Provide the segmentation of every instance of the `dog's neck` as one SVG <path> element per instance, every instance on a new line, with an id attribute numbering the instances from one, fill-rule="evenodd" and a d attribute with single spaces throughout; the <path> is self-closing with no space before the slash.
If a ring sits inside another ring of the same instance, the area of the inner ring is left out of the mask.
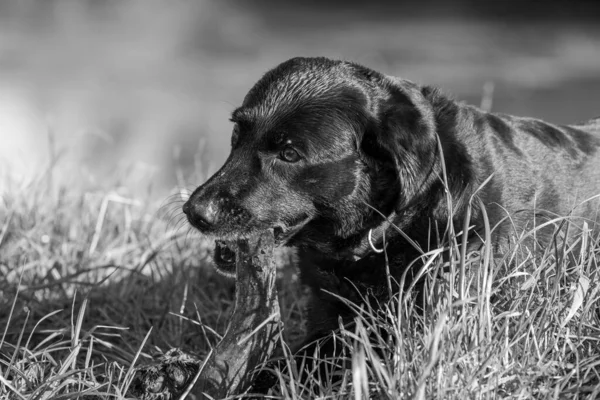
<path id="1" fill-rule="evenodd" d="M 298 235 L 289 243 L 316 251 L 326 257 L 357 261 L 379 253 L 386 246 L 400 246 L 407 252 L 427 247 L 432 237 L 428 233 L 433 229 L 445 229 L 450 215 L 461 220 L 478 179 L 473 172 L 471 155 L 460 144 L 458 137 L 467 126 L 458 124 L 461 106 L 452 100 L 445 97 L 436 91 L 423 89 L 423 93 L 431 106 L 436 128 L 436 134 L 440 139 L 442 151 L 445 157 L 433 161 L 439 163 L 445 160 L 445 167 L 449 178 L 447 184 L 441 182 L 440 169 L 428 164 L 419 167 L 424 171 L 431 171 L 426 180 L 418 183 L 419 189 L 411 196 L 401 201 L 390 195 L 390 187 L 402 188 L 395 182 L 378 182 L 370 186 L 384 188 L 384 195 L 371 197 L 368 201 L 379 210 L 386 210 L 382 215 L 373 210 L 365 210 L 364 219 L 354 224 L 346 224 L 358 229 L 353 232 L 339 232 L 328 224 L 330 220 L 320 221 Z M 453 214 L 447 210 L 446 195 L 452 195 L 454 209 Z M 376 179 L 380 179 L 382 174 L 381 170 L 375 170 Z M 355 208 L 367 207 L 362 203 Z M 379 222 L 367 223 L 374 220 Z"/>
<path id="2" fill-rule="evenodd" d="M 431 105 L 436 127 L 436 134 L 440 139 L 443 156 L 437 159 L 437 163 L 445 162 L 445 167 L 449 177 L 446 183 L 441 181 L 441 175 L 435 179 L 431 179 L 419 184 L 421 188 L 413 198 L 405 200 L 386 217 L 377 225 L 359 233 L 359 240 L 350 251 L 355 262 L 380 251 L 388 244 L 413 247 L 415 243 L 422 247 L 429 245 L 431 238 L 423 233 L 434 229 L 445 229 L 449 216 L 462 220 L 469 199 L 472 195 L 478 180 L 471 165 L 472 157 L 465 148 L 461 147 L 457 138 L 460 130 L 468 127 L 458 125 L 456 116 L 461 112 L 460 105 L 442 95 L 437 90 L 423 90 Z M 447 195 L 452 196 L 453 212 L 448 212 Z M 423 165 L 422 170 L 429 168 L 434 171 L 434 166 Z M 381 209 L 389 208 L 385 205 L 379 205 Z M 471 112 L 471 110 L 462 110 L 462 112 Z M 442 171 L 441 166 L 435 170 Z"/>

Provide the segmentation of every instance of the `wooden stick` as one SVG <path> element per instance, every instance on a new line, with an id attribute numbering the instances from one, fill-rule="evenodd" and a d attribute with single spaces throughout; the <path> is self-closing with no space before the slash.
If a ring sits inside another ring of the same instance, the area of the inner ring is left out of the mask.
<path id="1" fill-rule="evenodd" d="M 207 394 L 215 398 L 221 398 L 229 395 L 242 393 L 250 387 L 254 369 L 266 361 L 272 353 L 276 344 L 280 318 L 276 287 L 275 285 L 276 271 L 273 259 L 274 238 L 271 230 L 256 237 L 237 241 L 236 258 L 236 296 L 235 307 L 229 325 L 223 338 L 214 351 L 192 392 L 201 398 L 200 394 Z"/>
<path id="2" fill-rule="evenodd" d="M 228 243 L 236 253 L 236 297 L 234 310 L 224 337 L 204 362 L 175 349 L 167 353 L 158 365 L 142 368 L 131 387 L 131 393 L 143 400 L 174 399 L 183 394 L 192 393 L 196 399 L 221 398 L 236 394 L 242 394 L 250 388 L 255 368 L 270 358 L 277 343 L 280 321 L 279 307 L 275 283 L 276 277 L 276 269 L 273 258 L 274 236 L 270 230 L 248 239 L 240 239 L 233 243 Z M 195 381 L 193 387 L 189 387 Z"/>

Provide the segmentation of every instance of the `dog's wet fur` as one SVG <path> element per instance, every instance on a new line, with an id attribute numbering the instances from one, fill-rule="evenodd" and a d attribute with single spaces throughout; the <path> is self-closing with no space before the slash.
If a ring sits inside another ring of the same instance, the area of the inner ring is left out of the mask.
<path id="1" fill-rule="evenodd" d="M 494 250 L 506 250 L 512 234 L 532 227 L 533 219 L 569 215 L 593 225 L 597 218 L 598 202 L 593 199 L 575 208 L 581 202 L 600 194 L 600 118 L 578 125 L 557 125 L 534 119 L 491 113 L 453 100 L 436 89 L 385 75 L 352 62 L 315 58 L 293 58 L 268 71 L 247 94 L 241 106 L 232 113 L 233 130 L 230 155 L 222 168 L 193 193 L 183 208 L 191 225 L 219 242 L 215 256 L 219 270 L 230 275 L 234 273 L 234 255 L 223 256 L 227 241 L 274 227 L 278 244 L 299 248 L 302 281 L 311 288 L 312 295 L 306 314 L 310 341 L 326 335 L 339 326 L 338 318 L 352 319 L 350 311 L 329 293 L 360 301 L 357 289 L 383 299 L 387 294 L 385 255 L 374 251 L 367 238 L 370 230 L 375 248 L 382 248 L 384 233 L 390 272 L 398 281 L 406 266 L 421 253 L 390 225 L 391 221 L 422 249 L 437 247 L 435 229 L 443 233 L 452 217 L 455 226 L 461 228 L 469 203 L 472 207 L 470 238 L 483 235 L 484 221 L 480 204 L 484 205 L 491 227 Z M 445 165 L 447 194 L 443 178 L 442 161 Z M 448 209 L 447 193 L 451 196 L 452 210 Z"/>

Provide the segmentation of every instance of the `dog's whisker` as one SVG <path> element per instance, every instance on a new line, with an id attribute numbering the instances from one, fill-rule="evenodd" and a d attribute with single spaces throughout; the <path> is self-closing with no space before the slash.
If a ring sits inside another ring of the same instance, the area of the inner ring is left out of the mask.
<path id="1" fill-rule="evenodd" d="M 185 216 L 181 216 L 176 220 L 170 220 L 167 226 L 171 229 L 177 232 L 177 230 L 186 224 L 186 220 Z"/>

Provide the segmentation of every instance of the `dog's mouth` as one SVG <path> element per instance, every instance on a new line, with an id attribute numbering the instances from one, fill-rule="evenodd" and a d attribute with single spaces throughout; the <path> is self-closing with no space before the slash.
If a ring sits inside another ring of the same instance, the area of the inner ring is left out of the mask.
<path id="1" fill-rule="evenodd" d="M 236 247 L 235 240 L 227 239 L 217 239 L 215 242 L 215 246 L 213 258 L 216 266 L 217 271 L 228 277 L 235 277 L 236 271 Z M 307 215 L 303 215 L 302 217 L 295 219 L 291 225 L 286 227 L 278 225 L 273 228 L 275 246 L 279 246 L 283 245 L 311 220 Z"/>
<path id="2" fill-rule="evenodd" d="M 231 277 L 235 277 L 236 269 L 236 254 L 234 250 L 233 250 L 235 243 L 231 241 L 219 240 L 215 240 L 215 246 L 214 255 L 213 257 L 217 270 L 226 276 Z"/>

